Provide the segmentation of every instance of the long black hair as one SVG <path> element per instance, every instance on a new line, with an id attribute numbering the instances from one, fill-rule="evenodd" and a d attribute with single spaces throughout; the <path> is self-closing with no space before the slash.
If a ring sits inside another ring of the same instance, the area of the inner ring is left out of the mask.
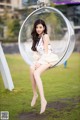
<path id="1" fill-rule="evenodd" d="M 44 34 L 47 34 L 47 29 L 46 25 L 44 21 L 40 19 L 36 20 L 35 22 L 31 33 L 33 42 L 31 49 L 34 51 L 38 51 L 36 49 L 36 45 L 39 41 L 40 38 L 39 37 L 38 33 L 36 31 L 36 27 L 38 24 L 42 24 L 45 29 L 44 30 Z"/>

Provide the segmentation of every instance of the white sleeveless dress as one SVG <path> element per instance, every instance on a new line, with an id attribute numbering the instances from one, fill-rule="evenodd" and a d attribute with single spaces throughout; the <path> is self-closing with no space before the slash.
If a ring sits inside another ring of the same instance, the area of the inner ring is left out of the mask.
<path id="1" fill-rule="evenodd" d="M 48 44 L 48 52 L 46 55 L 44 48 L 44 47 L 43 43 L 44 45 L 43 41 L 42 36 L 38 44 L 39 45 L 36 45 L 37 52 L 36 53 L 34 56 L 35 58 L 35 63 L 36 61 L 41 64 L 46 64 L 50 63 L 52 67 L 55 63 L 57 63 L 59 59 L 57 55 L 52 52 L 51 44 Z"/>

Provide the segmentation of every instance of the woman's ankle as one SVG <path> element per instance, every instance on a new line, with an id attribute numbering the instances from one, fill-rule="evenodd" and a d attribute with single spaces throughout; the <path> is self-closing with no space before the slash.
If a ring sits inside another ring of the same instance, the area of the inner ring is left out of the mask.
<path id="1" fill-rule="evenodd" d="M 36 93 L 34 93 L 33 96 L 38 96 L 38 94 Z"/>
<path id="2" fill-rule="evenodd" d="M 41 98 L 41 103 L 46 102 L 48 101 L 44 98 L 42 100 Z"/>

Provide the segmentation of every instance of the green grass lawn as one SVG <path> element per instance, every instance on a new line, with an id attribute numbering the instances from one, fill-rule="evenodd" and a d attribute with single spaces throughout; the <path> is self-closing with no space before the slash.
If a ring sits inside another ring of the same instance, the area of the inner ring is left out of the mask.
<path id="1" fill-rule="evenodd" d="M 80 120 L 80 54 L 78 53 L 73 53 L 69 59 L 68 62 L 67 68 L 65 69 L 63 65 L 57 67 L 52 69 L 50 69 L 43 73 L 42 76 L 41 76 L 44 88 L 45 96 L 48 102 L 47 108 L 45 112 L 41 115 L 39 114 L 40 110 L 40 96 L 38 99 L 36 104 L 34 108 L 31 107 L 30 104 L 32 97 L 32 90 L 30 78 L 29 73 L 29 67 L 23 60 L 20 55 L 6 55 L 7 60 L 11 73 L 13 81 L 15 88 L 12 92 L 8 90 L 5 89 L 4 86 L 1 75 L 0 78 L 0 111 L 9 111 L 10 120 L 52 120 Z"/>

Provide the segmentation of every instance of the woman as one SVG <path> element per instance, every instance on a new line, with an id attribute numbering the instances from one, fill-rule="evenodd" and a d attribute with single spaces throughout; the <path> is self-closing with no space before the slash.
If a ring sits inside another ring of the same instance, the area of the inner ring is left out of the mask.
<path id="1" fill-rule="evenodd" d="M 36 86 L 37 86 L 39 91 L 41 102 L 41 107 L 40 114 L 41 114 L 45 111 L 47 104 L 47 102 L 44 95 L 43 87 L 42 82 L 40 77 L 41 73 L 42 73 L 47 69 L 55 64 L 55 62 L 59 61 L 58 60 L 58 56 L 52 53 L 51 44 L 50 46 L 50 41 L 49 37 L 47 33 L 47 29 L 46 25 L 44 21 L 40 19 L 39 19 L 35 21 L 31 35 L 32 35 L 33 45 L 32 43 L 32 48 L 31 48 L 34 52 L 34 57 L 35 61 L 33 65 L 30 68 L 30 72 L 32 84 L 33 92 L 33 97 L 31 102 L 31 106 L 34 106 L 38 97 L 37 91 L 36 90 Z"/>

